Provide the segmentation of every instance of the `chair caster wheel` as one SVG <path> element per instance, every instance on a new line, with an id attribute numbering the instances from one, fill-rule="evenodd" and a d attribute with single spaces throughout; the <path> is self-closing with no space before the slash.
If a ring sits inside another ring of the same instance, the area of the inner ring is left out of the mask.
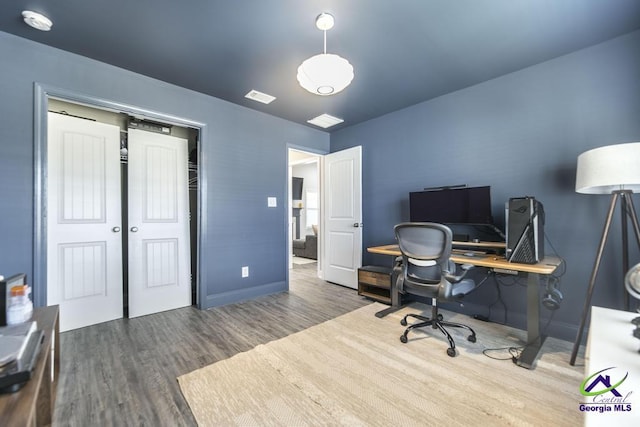
<path id="1" fill-rule="evenodd" d="M 469 342 L 475 343 L 476 341 L 476 337 L 475 335 L 471 335 L 467 338 Z"/>
<path id="2" fill-rule="evenodd" d="M 401 318 L 400 324 L 403 326 L 407 326 L 407 321 L 404 317 L 402 320 Z"/>
<path id="3" fill-rule="evenodd" d="M 401 335 L 403 336 L 400 336 L 400 341 L 403 343 L 407 343 L 408 340 L 406 336 L 405 335 Z"/>
<path id="4" fill-rule="evenodd" d="M 456 353 L 455 349 L 451 348 L 448 348 L 447 351 L 447 355 L 451 357 L 455 357 Z"/>
<path id="5" fill-rule="evenodd" d="M 443 316 L 442 314 L 438 314 L 437 317 L 438 320 L 441 321 L 443 320 Z"/>

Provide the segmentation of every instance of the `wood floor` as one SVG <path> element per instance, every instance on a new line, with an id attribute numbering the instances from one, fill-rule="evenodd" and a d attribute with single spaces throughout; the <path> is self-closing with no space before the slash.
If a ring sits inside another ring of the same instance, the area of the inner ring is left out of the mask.
<path id="1" fill-rule="evenodd" d="M 278 339 L 354 310 L 372 302 L 357 295 L 355 290 L 323 282 L 316 277 L 316 264 L 295 265 L 290 275 L 290 291 L 245 302 L 207 310 L 199 310 L 192 307 L 131 319 L 113 321 L 61 334 L 61 365 L 53 426 L 195 426 L 195 420 L 178 386 L 177 377 L 268 342 Z M 558 366 L 566 367 L 569 352 L 551 351 L 558 354 Z"/>
<path id="2" fill-rule="evenodd" d="M 61 371 L 54 415 L 54 426 L 170 426 L 195 425 L 195 421 L 181 393 L 176 378 L 181 375 L 270 341 L 275 340 L 338 316 L 370 303 L 353 290 L 321 281 L 315 277 L 316 264 L 296 265 L 290 275 L 290 291 L 245 302 L 207 310 L 199 310 L 191 307 L 138 318 L 113 321 L 61 334 Z"/>

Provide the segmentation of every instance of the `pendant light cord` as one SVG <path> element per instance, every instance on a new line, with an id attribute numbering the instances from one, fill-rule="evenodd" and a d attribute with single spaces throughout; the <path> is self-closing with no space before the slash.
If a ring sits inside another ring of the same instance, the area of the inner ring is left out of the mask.
<path id="1" fill-rule="evenodd" d="M 324 38 L 324 54 L 326 54 L 326 49 L 327 51 L 326 47 L 327 43 L 326 35 L 327 31 L 325 30 L 323 30 Z"/>

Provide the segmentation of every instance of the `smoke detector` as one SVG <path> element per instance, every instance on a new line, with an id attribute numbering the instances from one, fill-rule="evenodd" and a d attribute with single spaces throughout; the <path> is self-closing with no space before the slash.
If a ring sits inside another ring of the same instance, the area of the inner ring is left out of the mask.
<path id="1" fill-rule="evenodd" d="M 38 30 L 43 31 L 50 31 L 52 27 L 52 21 L 45 16 L 37 12 L 26 10 L 22 12 L 23 19 L 26 24 Z"/>

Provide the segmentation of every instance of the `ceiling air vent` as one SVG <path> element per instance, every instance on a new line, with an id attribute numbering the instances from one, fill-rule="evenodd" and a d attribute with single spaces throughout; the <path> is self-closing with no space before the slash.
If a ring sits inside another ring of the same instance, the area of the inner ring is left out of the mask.
<path id="1" fill-rule="evenodd" d="M 307 121 L 308 123 L 324 128 L 328 128 L 338 124 L 344 122 L 344 120 L 327 114 L 323 114 Z"/>
<path id="2" fill-rule="evenodd" d="M 268 104 L 272 102 L 272 101 L 276 99 L 276 97 L 260 92 L 256 90 L 252 90 L 244 96 L 247 98 L 258 102 L 260 102 L 266 104 Z"/>

